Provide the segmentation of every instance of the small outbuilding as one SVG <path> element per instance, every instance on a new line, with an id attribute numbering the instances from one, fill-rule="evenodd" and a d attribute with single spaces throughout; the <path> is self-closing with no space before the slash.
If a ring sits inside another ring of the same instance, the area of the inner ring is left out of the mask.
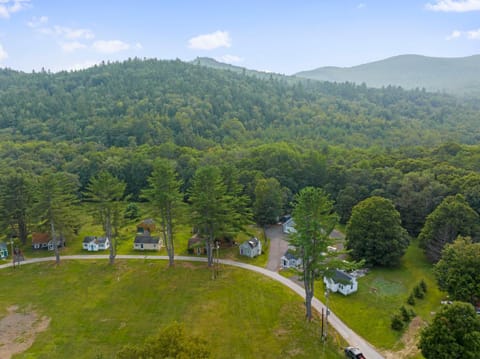
<path id="1" fill-rule="evenodd" d="M 6 244 L 2 242 L 0 242 L 0 259 L 4 259 L 8 257 L 8 248 Z"/>
<path id="2" fill-rule="evenodd" d="M 83 249 L 90 251 L 98 251 L 105 250 L 109 248 L 110 248 L 110 242 L 108 238 L 106 237 L 105 237 L 88 236 L 84 238 L 83 243 Z"/>
<path id="3" fill-rule="evenodd" d="M 294 268 L 299 268 L 302 264 L 302 259 L 296 256 L 294 252 L 291 250 L 287 250 L 283 256 L 281 258 L 281 266 L 283 269 Z"/>
<path id="4" fill-rule="evenodd" d="M 137 224 L 137 233 L 143 234 L 144 233 L 151 233 L 155 231 L 156 227 L 155 223 L 153 219 L 149 218 L 150 219 L 146 219 L 141 222 Z"/>
<path id="5" fill-rule="evenodd" d="M 289 219 L 285 221 L 282 225 L 283 233 L 288 234 L 292 233 L 296 233 L 295 224 L 294 220 L 290 217 Z"/>
<path id="6" fill-rule="evenodd" d="M 239 246 L 240 254 L 241 255 L 253 258 L 261 254 L 262 252 L 262 246 L 261 241 L 256 238 L 257 237 L 253 237 L 249 240 L 244 242 Z"/>
<path id="7" fill-rule="evenodd" d="M 357 279 L 351 275 L 341 270 L 337 269 L 332 272 L 324 276 L 323 280 L 327 288 L 332 292 L 339 292 L 346 296 L 358 290 L 358 286 Z"/>
<path id="8" fill-rule="evenodd" d="M 159 237 L 154 237 L 149 234 L 137 234 L 134 241 L 134 249 L 137 250 L 160 250 L 163 244 Z"/>
<path id="9" fill-rule="evenodd" d="M 199 234 L 194 234 L 188 241 L 188 248 L 187 246 L 188 253 L 198 255 L 204 255 L 207 253 L 206 246 L 206 240 L 198 235 Z"/>

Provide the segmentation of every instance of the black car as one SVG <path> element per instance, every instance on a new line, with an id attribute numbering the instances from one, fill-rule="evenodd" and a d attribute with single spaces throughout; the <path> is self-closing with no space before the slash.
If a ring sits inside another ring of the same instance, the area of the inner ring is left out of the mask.
<path id="1" fill-rule="evenodd" d="M 358 348 L 354 347 L 346 347 L 344 350 L 345 354 L 347 358 L 356 359 L 366 359 L 365 357 Z"/>

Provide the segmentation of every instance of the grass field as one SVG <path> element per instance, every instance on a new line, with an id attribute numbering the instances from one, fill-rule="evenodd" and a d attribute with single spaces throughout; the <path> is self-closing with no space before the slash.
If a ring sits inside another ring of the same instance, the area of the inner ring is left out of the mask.
<path id="1" fill-rule="evenodd" d="M 399 341 L 402 334 L 392 330 L 390 326 L 391 317 L 404 304 L 407 308 L 406 300 L 414 288 L 423 278 L 429 287 L 424 299 L 417 299 L 416 304 L 411 308 L 426 321 L 430 321 L 432 317 L 431 313 L 439 309 L 441 300 L 444 294 L 438 290 L 432 271 L 432 265 L 426 261 L 423 253 L 418 247 L 418 242 L 412 242 L 403 258 L 400 267 L 388 269 L 373 269 L 366 276 L 359 279 L 359 291 L 346 297 L 341 294 L 333 293 L 330 296 L 329 304 L 333 311 L 355 331 L 379 348 L 398 350 L 402 345 Z M 320 300 L 325 301 L 323 283 L 319 282 L 317 288 L 316 295 Z"/>
<path id="2" fill-rule="evenodd" d="M 32 348 L 13 358 L 113 358 L 116 351 L 126 343 L 139 344 L 148 336 L 153 334 L 160 328 L 174 321 L 182 322 L 191 333 L 203 335 L 211 345 L 214 358 L 342 358 L 341 348 L 344 344 L 334 335 L 330 335 L 331 341 L 325 349 L 319 339 L 319 322 L 306 323 L 304 319 L 304 309 L 301 298 L 279 284 L 250 272 L 234 268 L 222 268 L 219 279 L 215 281 L 210 280 L 210 271 L 202 264 L 178 263 L 174 269 L 168 269 L 164 261 L 118 261 L 114 267 L 109 266 L 106 260 L 100 261 L 63 261 L 59 267 L 49 263 L 28 265 L 15 270 L 11 268 L 0 270 L 0 278 L 5 287 L 0 293 L 0 319 L 6 315 L 6 308 L 17 305 L 20 311 L 36 311 L 41 316 L 48 316 L 51 320 L 48 330 L 38 334 Z"/>

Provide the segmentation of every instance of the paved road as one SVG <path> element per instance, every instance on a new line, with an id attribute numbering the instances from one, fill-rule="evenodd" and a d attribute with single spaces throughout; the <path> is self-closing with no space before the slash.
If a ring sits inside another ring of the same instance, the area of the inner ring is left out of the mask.
<path id="1" fill-rule="evenodd" d="M 330 312 L 329 319 L 329 323 L 349 344 L 360 348 L 367 359 L 383 359 L 384 357 L 377 351 L 365 340 L 357 334 L 346 325 L 332 312 Z M 244 263 L 227 260 L 219 260 L 222 264 L 241 268 L 259 273 L 265 276 L 269 277 L 286 286 L 295 292 L 303 298 L 305 298 L 305 293 L 303 288 L 297 284 L 273 271 L 263 268 Z M 72 255 L 68 256 L 62 256 L 60 260 L 83 260 L 108 259 L 109 255 Z M 168 260 L 168 256 L 130 255 L 117 255 L 116 259 L 129 259 Z M 206 262 L 207 258 L 200 257 L 176 256 L 175 260 L 183 261 Z M 43 258 L 35 258 L 24 261 L 21 265 L 50 261 L 54 261 L 56 257 L 45 257 Z M 312 307 L 320 313 L 322 309 L 326 310 L 325 306 L 317 298 L 313 298 Z M 0 269 L 4 268 L 11 267 L 13 263 L 0 265 Z"/>
<path id="2" fill-rule="evenodd" d="M 272 225 L 266 229 L 266 234 L 269 239 L 270 243 L 269 254 L 268 262 L 266 268 L 271 271 L 278 271 L 281 266 L 281 257 L 284 255 L 288 248 L 288 243 L 285 239 L 282 225 Z"/>

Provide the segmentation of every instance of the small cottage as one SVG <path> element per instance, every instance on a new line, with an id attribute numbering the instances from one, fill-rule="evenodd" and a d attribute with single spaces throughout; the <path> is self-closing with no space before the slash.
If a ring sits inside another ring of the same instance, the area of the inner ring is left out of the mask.
<path id="1" fill-rule="evenodd" d="M 134 249 L 137 250 L 160 250 L 163 244 L 159 237 L 153 237 L 149 235 L 151 234 L 137 234 L 134 241 Z"/>
<path id="2" fill-rule="evenodd" d="M 8 248 L 6 244 L 2 242 L 0 242 L 0 259 L 4 259 L 8 257 Z"/>
<path id="3" fill-rule="evenodd" d="M 253 258 L 261 254 L 262 252 L 262 248 L 261 241 L 256 238 L 257 237 L 253 237 L 249 240 L 244 242 L 239 246 L 240 254 L 241 255 Z"/>
<path id="4" fill-rule="evenodd" d="M 336 269 L 336 270 L 326 275 L 325 275 L 323 279 L 326 287 L 332 292 L 339 292 L 344 295 L 348 295 L 358 290 L 358 284 L 356 278 L 345 272 L 341 270 Z"/>
<path id="5" fill-rule="evenodd" d="M 50 240 L 49 238 L 49 234 L 47 233 L 33 232 L 32 235 L 32 248 L 35 249 L 47 249 Z"/>
<path id="6" fill-rule="evenodd" d="M 292 250 L 287 250 L 283 256 L 281 258 L 281 266 L 283 269 L 294 268 L 299 268 L 302 264 L 302 259 L 296 256 Z"/>
<path id="7" fill-rule="evenodd" d="M 154 220 L 150 218 L 151 219 L 146 219 L 141 222 L 138 224 L 137 225 L 137 233 L 141 234 L 145 233 L 146 234 L 151 233 L 155 231 L 156 227 Z"/>
<path id="8" fill-rule="evenodd" d="M 198 255 L 204 255 L 207 253 L 206 246 L 206 241 L 203 237 L 202 239 L 197 233 L 188 240 L 188 245 L 187 250 L 188 248 L 188 253 Z"/>
<path id="9" fill-rule="evenodd" d="M 84 238 L 83 243 L 83 249 L 90 251 L 99 251 L 108 249 L 110 246 L 110 242 L 108 238 L 106 237 L 105 237 L 88 236 Z"/>
<path id="10" fill-rule="evenodd" d="M 282 224 L 283 229 L 283 233 L 288 234 L 292 233 L 296 233 L 296 229 L 294 228 L 295 224 L 293 218 L 289 218 L 287 221 Z"/>

